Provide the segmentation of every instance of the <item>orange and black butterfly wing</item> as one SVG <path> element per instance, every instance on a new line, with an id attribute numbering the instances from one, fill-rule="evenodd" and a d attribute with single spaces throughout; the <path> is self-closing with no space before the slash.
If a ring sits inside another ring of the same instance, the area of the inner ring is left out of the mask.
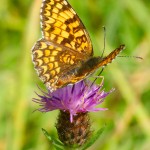
<path id="1" fill-rule="evenodd" d="M 46 84 L 49 89 L 54 90 L 56 89 L 65 86 L 60 84 L 59 87 L 56 85 L 61 76 L 67 74 L 67 71 L 77 67 L 81 62 L 85 61 L 90 57 L 93 55 L 93 51 L 91 42 L 88 34 L 84 26 L 79 18 L 68 2 L 64 0 L 43 0 L 42 6 L 41 9 L 41 19 L 42 39 L 38 41 L 37 42 L 32 49 L 33 61 L 34 65 L 37 72 L 42 81 Z M 71 78 L 68 78 L 68 83 L 72 83 L 73 82 Z"/>
<path id="2" fill-rule="evenodd" d="M 83 57 L 79 56 L 82 54 L 80 54 L 75 51 L 73 51 L 68 48 L 66 48 L 54 45 L 48 41 L 44 40 L 46 39 L 42 39 L 38 41 L 37 41 L 32 50 L 32 58 L 34 65 L 35 68 L 41 80 L 44 82 L 48 89 L 49 89 L 52 91 L 64 86 L 56 83 L 61 80 L 61 76 L 67 76 L 67 74 L 68 70 L 72 70 L 73 68 L 77 67 L 82 60 L 83 59 L 85 59 L 83 55 Z M 72 83 L 71 78 L 68 78 L 68 83 Z"/>
<path id="3" fill-rule="evenodd" d="M 43 38 L 44 38 L 49 41 L 50 41 L 54 44 L 63 45 L 63 47 L 67 47 L 82 54 L 89 56 L 92 56 L 93 54 L 93 50 L 91 41 L 87 31 L 86 30 L 82 22 L 78 16 L 67 1 L 65 0 L 43 0 L 43 4 L 41 8 L 41 26 Z"/>

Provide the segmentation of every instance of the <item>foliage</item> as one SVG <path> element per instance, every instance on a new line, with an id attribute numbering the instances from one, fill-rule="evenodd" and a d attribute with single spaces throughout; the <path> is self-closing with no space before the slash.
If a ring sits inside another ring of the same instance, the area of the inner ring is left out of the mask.
<path id="1" fill-rule="evenodd" d="M 101 128 L 105 122 L 110 126 L 110 127 L 100 139 L 89 149 L 104 150 L 113 150 L 134 149 L 139 150 L 148 149 L 150 146 L 150 121 L 149 117 L 150 113 L 150 103 L 149 98 L 150 84 L 150 80 L 149 76 L 150 72 L 150 15 L 150 5 L 149 1 L 143 0 L 118 0 L 114 1 L 110 0 L 69 0 L 69 1 L 84 23 L 92 39 L 94 48 L 95 55 L 100 55 L 103 48 L 103 43 L 104 33 L 102 27 L 104 24 L 106 28 L 106 46 L 105 53 L 108 53 L 122 43 L 126 45 L 126 50 L 120 55 L 134 56 L 140 56 L 144 58 L 143 62 L 137 59 L 127 58 L 118 58 L 110 65 L 106 68 L 102 74 L 105 76 L 105 88 L 108 89 L 115 86 L 116 90 L 105 103 L 106 107 L 110 109 L 106 112 L 92 113 L 91 116 L 93 120 L 93 128 Z M 37 0 L 32 1 L 28 0 L 20 1 L 22 0 L 2 0 L 0 7 L 0 64 L 0 123 L 0 148 L 10 150 L 26 150 L 30 149 L 41 150 L 41 149 L 48 150 L 50 145 L 40 131 L 41 126 L 49 131 L 50 135 L 54 135 L 56 137 L 55 123 L 57 112 L 47 113 L 44 114 L 36 112 L 32 113 L 36 109 L 36 105 L 30 100 L 37 95 L 33 92 L 37 90 L 36 83 L 41 87 L 43 87 L 34 69 L 31 60 L 31 48 L 35 42 L 40 37 L 39 12 L 41 1 Z"/>

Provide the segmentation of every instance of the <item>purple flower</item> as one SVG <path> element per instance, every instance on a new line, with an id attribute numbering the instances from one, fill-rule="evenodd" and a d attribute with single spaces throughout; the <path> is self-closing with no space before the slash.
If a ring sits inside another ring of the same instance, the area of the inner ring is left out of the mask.
<path id="1" fill-rule="evenodd" d="M 81 81 L 73 85 L 69 85 L 63 88 L 57 90 L 51 93 L 48 89 L 48 93 L 44 92 L 43 91 L 43 95 L 41 95 L 37 94 L 39 98 L 39 99 L 34 98 L 33 101 L 39 103 L 41 107 L 42 108 L 36 109 L 42 112 L 46 112 L 58 109 L 64 111 L 68 111 L 70 114 L 70 121 L 73 122 L 73 116 L 77 115 L 77 113 L 81 113 L 99 111 L 103 111 L 108 109 L 106 108 L 96 108 L 97 105 L 102 103 L 107 95 L 111 93 L 111 92 L 115 90 L 113 89 L 108 92 L 104 92 L 106 91 L 102 90 L 103 84 L 103 79 L 102 82 L 99 86 L 95 84 L 94 83 L 91 87 L 91 82 L 87 80 L 85 81 Z"/>

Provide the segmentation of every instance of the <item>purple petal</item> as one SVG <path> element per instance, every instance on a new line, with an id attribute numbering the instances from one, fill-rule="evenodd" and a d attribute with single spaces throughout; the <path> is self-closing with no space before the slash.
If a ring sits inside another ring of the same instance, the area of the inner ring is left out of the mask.
<path id="1" fill-rule="evenodd" d="M 106 108 L 94 108 L 99 104 L 101 104 L 108 95 L 114 91 L 114 89 L 113 89 L 108 92 L 104 92 L 106 91 L 100 89 L 103 87 L 104 82 L 103 79 L 101 83 L 99 86 L 95 84 L 94 84 L 91 86 L 92 83 L 90 81 L 86 80 L 86 84 L 85 81 L 81 81 L 73 85 L 69 85 L 63 88 L 57 90 L 51 93 L 49 90 L 46 94 L 46 92 L 42 91 L 43 95 L 40 95 L 36 93 L 39 98 L 34 98 L 33 101 L 37 103 L 42 107 L 38 109 L 38 110 L 42 112 L 46 112 L 58 109 L 61 110 L 70 112 L 70 120 L 72 123 L 73 119 L 73 116 L 80 112 L 100 111 L 103 111 L 108 109 Z"/>

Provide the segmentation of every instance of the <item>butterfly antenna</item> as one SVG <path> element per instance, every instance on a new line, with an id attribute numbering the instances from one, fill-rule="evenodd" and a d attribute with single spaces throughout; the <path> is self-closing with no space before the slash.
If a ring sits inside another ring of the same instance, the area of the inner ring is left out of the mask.
<path id="1" fill-rule="evenodd" d="M 96 81 L 98 77 L 96 77 L 92 83 L 90 87 L 94 86 L 93 85 Z M 98 76 L 100 76 L 104 69 L 103 67 L 102 69 L 99 73 Z"/>
<path id="2" fill-rule="evenodd" d="M 101 57 L 102 58 L 104 54 L 105 48 L 106 36 L 106 29 L 104 25 L 103 27 L 104 37 L 103 42 L 104 40 L 104 45 Z"/>
<path id="3" fill-rule="evenodd" d="M 143 60 L 143 58 L 139 56 L 116 56 L 119 57 L 129 57 L 127 58 L 131 57 L 129 58 L 134 58 L 138 59 Z"/>

